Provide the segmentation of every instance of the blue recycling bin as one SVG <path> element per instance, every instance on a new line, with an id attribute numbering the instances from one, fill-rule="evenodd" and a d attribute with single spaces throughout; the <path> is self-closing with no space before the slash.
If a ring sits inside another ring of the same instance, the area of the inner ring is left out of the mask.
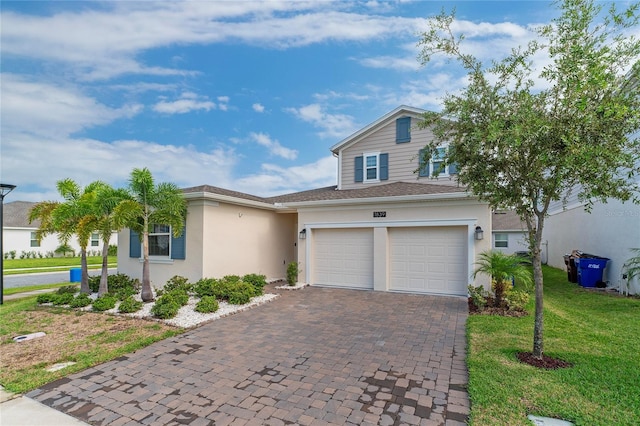
<path id="1" fill-rule="evenodd" d="M 578 279 L 578 284 L 583 287 L 591 288 L 596 287 L 598 282 L 602 282 L 604 269 L 610 259 L 602 257 L 585 255 L 584 254 L 580 257 L 575 259 L 577 265 Z"/>
<path id="2" fill-rule="evenodd" d="M 81 268 L 74 268 L 70 269 L 70 282 L 74 283 L 81 282 Z"/>

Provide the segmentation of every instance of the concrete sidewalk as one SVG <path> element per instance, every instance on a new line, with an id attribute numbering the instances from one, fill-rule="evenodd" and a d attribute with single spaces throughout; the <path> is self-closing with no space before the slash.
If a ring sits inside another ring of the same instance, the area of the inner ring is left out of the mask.
<path id="1" fill-rule="evenodd" d="M 81 426 L 88 424 L 22 395 L 17 395 L 9 393 L 0 386 L 0 424 L 3 426 L 45 426 L 49 425 L 66 426 Z"/>

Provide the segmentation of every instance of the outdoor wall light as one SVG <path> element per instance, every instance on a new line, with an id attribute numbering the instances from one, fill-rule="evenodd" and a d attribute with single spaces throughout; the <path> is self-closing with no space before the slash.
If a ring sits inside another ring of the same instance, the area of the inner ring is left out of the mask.
<path id="1" fill-rule="evenodd" d="M 475 229 L 475 239 L 478 240 L 483 240 L 484 235 L 483 235 L 484 233 L 481 227 L 479 226 L 478 225 Z"/>
<path id="2" fill-rule="evenodd" d="M 299 234 L 299 239 L 306 239 L 306 228 L 304 229 L 302 229 Z"/>

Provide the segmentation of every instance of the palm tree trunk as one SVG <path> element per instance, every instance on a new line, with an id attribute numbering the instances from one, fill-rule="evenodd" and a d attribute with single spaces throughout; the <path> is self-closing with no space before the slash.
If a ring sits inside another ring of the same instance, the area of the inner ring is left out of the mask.
<path id="1" fill-rule="evenodd" d="M 81 247 L 81 281 L 80 292 L 90 294 L 91 292 L 88 282 L 88 271 L 86 251 L 86 247 Z"/>
<path id="2" fill-rule="evenodd" d="M 149 249 L 148 232 L 146 227 L 143 233 L 143 261 L 142 284 L 141 297 L 144 302 L 150 302 L 154 300 L 153 294 L 150 281 L 149 264 Z"/>
<path id="3" fill-rule="evenodd" d="M 109 241 L 107 240 L 103 242 L 102 257 L 102 262 L 101 275 L 99 289 L 98 293 L 100 296 L 104 294 L 108 293 L 108 257 Z"/>

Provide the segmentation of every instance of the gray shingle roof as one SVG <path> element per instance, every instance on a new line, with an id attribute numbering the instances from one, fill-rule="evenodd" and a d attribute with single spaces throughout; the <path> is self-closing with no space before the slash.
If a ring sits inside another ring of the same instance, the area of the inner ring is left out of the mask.
<path id="1" fill-rule="evenodd" d="M 395 182 L 381 185 L 368 186 L 360 189 L 338 190 L 336 186 L 332 186 L 273 197 L 267 199 L 271 202 L 276 203 L 290 203 L 312 201 L 339 200 L 354 199 L 392 197 L 397 196 L 422 195 L 457 193 L 464 193 L 466 189 L 456 186 L 438 185 L 422 183 Z"/>
<path id="2" fill-rule="evenodd" d="M 526 230 L 526 225 L 514 211 L 499 211 L 497 212 L 493 212 L 492 219 L 492 231 L 522 231 Z"/>
<path id="3" fill-rule="evenodd" d="M 37 203 L 22 201 L 15 201 L 3 204 L 3 227 L 21 227 L 38 228 L 40 224 L 40 221 L 35 221 L 30 224 L 28 218 L 30 209 Z"/>

